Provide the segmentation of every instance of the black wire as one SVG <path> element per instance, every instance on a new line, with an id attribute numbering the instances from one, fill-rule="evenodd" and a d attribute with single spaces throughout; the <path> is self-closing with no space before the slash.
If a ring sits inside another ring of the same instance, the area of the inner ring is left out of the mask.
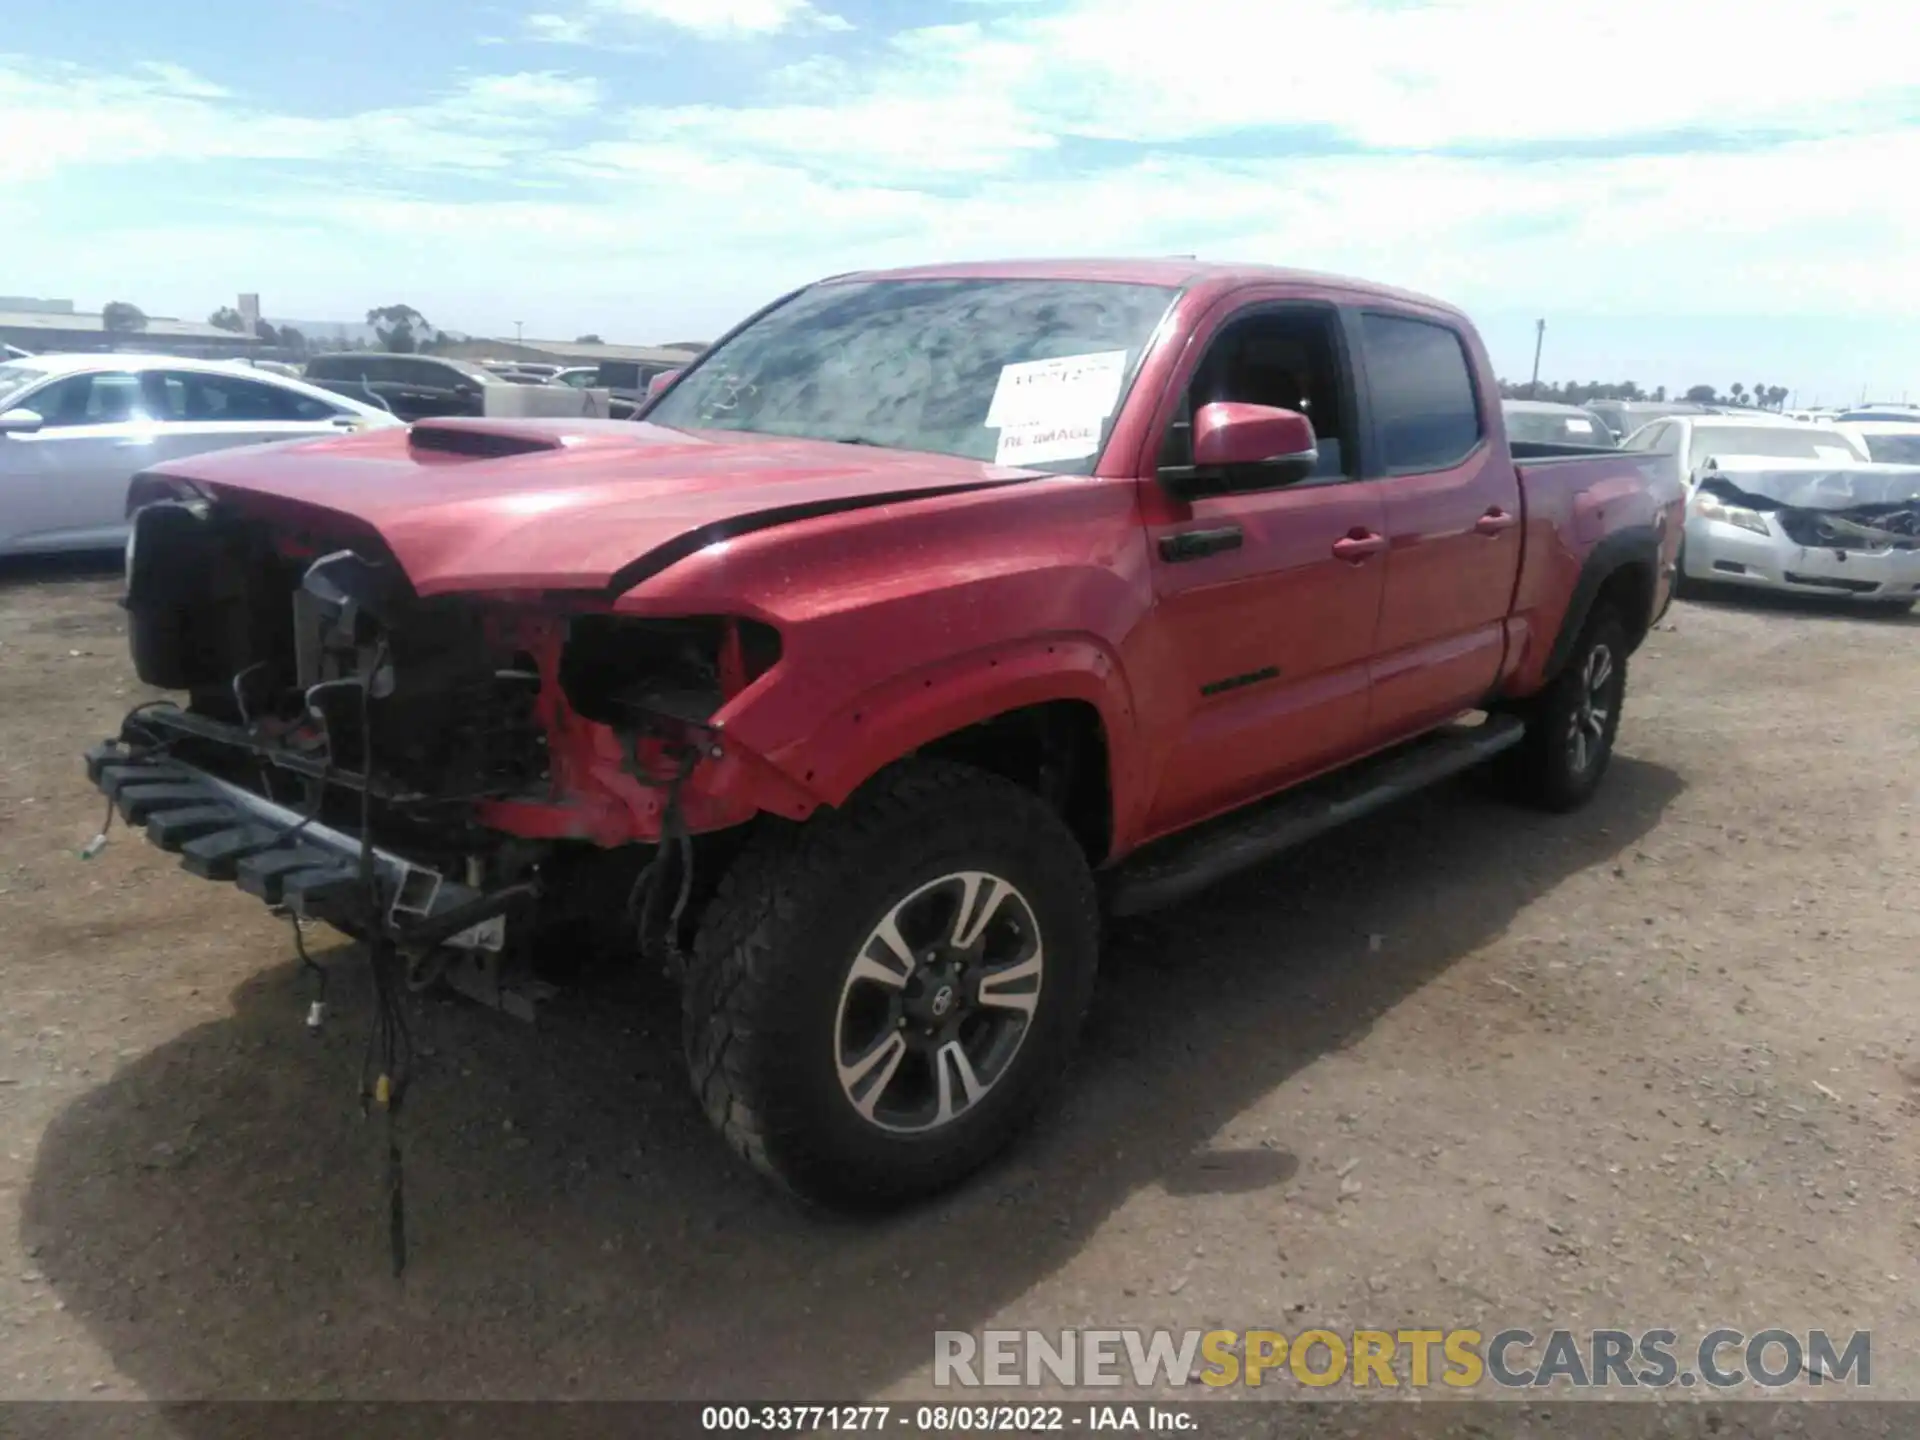
<path id="1" fill-rule="evenodd" d="M 407 1256 L 404 1197 L 404 1173 L 397 1129 L 398 1115 L 412 1066 L 412 1042 L 400 989 L 392 969 L 392 943 L 384 927 L 380 892 L 373 865 L 372 786 L 374 762 L 370 699 L 373 682 L 388 657 L 384 638 L 376 649 L 360 692 L 361 743 L 363 748 L 360 875 L 367 906 L 367 940 L 375 993 L 375 1015 L 362 1068 L 362 1099 L 365 1106 L 367 1061 L 378 1046 L 386 1093 L 380 1097 L 386 1116 L 386 1177 L 389 1243 L 393 1275 L 403 1275 Z"/>
<path id="2" fill-rule="evenodd" d="M 690 832 L 686 826 L 681 805 L 681 790 L 700 760 L 699 750 L 690 746 L 683 751 L 676 773 L 666 785 L 667 794 L 662 812 L 661 833 L 655 855 L 637 875 L 627 901 L 627 913 L 636 923 L 644 947 L 663 895 L 670 850 L 676 852 L 680 861 L 680 886 L 665 928 L 668 963 L 677 970 L 685 966 L 678 942 L 679 927 L 691 894 L 694 858 Z M 657 785 L 642 778 L 641 782 L 655 789 Z"/>
<path id="3" fill-rule="evenodd" d="M 124 740 L 128 729 L 144 729 L 136 722 L 140 713 L 172 703 L 165 700 L 157 699 L 138 703 L 123 714 L 116 740 Z M 156 739 L 149 733 L 147 747 L 137 755 L 129 742 L 129 759 L 146 759 L 167 754 L 170 743 L 165 737 Z M 115 798 L 109 794 L 106 803 L 105 817 L 92 846 L 103 847 L 116 814 Z M 99 850 L 90 848 L 83 858 L 91 858 Z"/>
<path id="4" fill-rule="evenodd" d="M 325 1005 L 327 995 L 328 971 L 310 956 L 301 926 L 301 917 L 290 910 L 287 915 L 291 923 L 296 951 L 303 970 L 314 975 L 316 983 L 315 1004 Z"/>

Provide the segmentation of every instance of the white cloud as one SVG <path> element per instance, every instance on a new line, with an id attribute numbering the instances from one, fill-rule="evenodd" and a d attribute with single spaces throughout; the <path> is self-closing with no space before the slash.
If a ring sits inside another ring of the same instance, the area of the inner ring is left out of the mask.
<path id="1" fill-rule="evenodd" d="M 603 32 L 622 23 L 665 26 L 708 40 L 770 35 L 801 28 L 846 32 L 854 28 L 843 16 L 817 8 L 810 0 L 585 0 L 581 7 L 571 13 L 543 12 L 530 15 L 525 23 L 530 37 L 556 43 L 587 43 Z"/>
<path id="2" fill-rule="evenodd" d="M 339 162 L 372 161 L 420 170 L 501 170 L 516 159 L 546 152 L 556 123 L 591 110 L 599 99 L 598 82 L 547 71 L 469 77 L 418 105 L 370 110 L 335 119 L 315 119 L 251 106 L 178 66 L 147 64 L 124 76 L 59 65 L 10 65 L 0 61 L 0 132 L 33 138 L 33 143 L 0 147 L 0 184 L 44 178 L 70 167 L 147 163 L 172 167 L 222 161 Z"/>
<path id="3" fill-rule="evenodd" d="M 1828 0 L 1795 10 L 1791 23 L 1776 23 L 1739 0 L 1692 0 L 1681 6 L 1646 0 L 1564 0 L 1545 10 L 1528 0 L 1450 0 L 1446 3 L 1386 4 L 1347 0 L 1260 14 L 1240 0 L 1072 0 L 1061 8 L 1037 14 L 1015 9 L 974 24 L 921 32 L 918 69 L 949 84 L 991 83 L 1039 123 L 1076 134 L 1141 141 L 1188 139 L 1266 125 L 1328 127 L 1369 144 L 1424 146 L 1453 142 L 1628 134 L 1695 125 L 1818 124 L 1834 106 L 1850 110 L 1900 98 L 1913 73 L 1905 46 L 1888 43 L 1909 24 L 1907 0 Z"/>
<path id="4" fill-rule="evenodd" d="M 1895 110 L 1907 47 L 1888 42 L 1902 17 L 1885 1 L 1809 6 L 1788 28 L 1714 0 L 1666 11 L 1641 0 L 1572 0 L 1551 12 L 1490 0 L 1372 10 L 1343 0 L 1265 23 L 1225 0 L 992 0 L 966 23 L 911 30 L 854 61 L 792 43 L 820 28 L 825 11 L 797 0 L 605 0 L 564 11 L 548 0 L 547 39 L 604 39 L 607 25 L 671 27 L 711 38 L 778 35 L 786 47 L 753 103 L 604 109 L 617 84 L 533 67 L 448 82 L 415 103 L 320 120 L 227 92 L 191 71 L 156 63 L 124 74 L 0 61 L 0 127 L 36 140 L 0 151 L 0 192 L 11 267 L 40 290 L 88 296 L 125 289 L 157 310 L 189 313 L 258 287 L 280 313 L 349 314 L 399 297 L 449 326 L 664 339 L 712 331 L 793 283 L 851 268 L 1000 254 L 1186 253 L 1337 270 L 1430 291 L 1477 311 L 1920 316 L 1920 136 Z M 165 177 L 168 208 L 65 219 L 61 199 L 133 175 Z M 1642 153 L 1525 163 L 1462 146 L 1634 142 Z M 1254 126 L 1308 126 L 1346 153 L 1262 154 L 1232 137 Z M 1657 154 L 1689 127 L 1748 133 L 1749 148 Z M 1365 145 L 1424 148 L 1425 154 L 1361 154 Z"/>

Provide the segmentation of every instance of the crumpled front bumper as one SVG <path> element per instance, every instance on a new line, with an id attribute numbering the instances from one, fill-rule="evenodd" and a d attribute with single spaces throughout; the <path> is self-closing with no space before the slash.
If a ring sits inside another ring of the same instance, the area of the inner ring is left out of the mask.
<path id="1" fill-rule="evenodd" d="M 1781 534 L 1762 535 L 1724 521 L 1689 514 L 1685 529 L 1684 570 L 1689 579 L 1838 597 L 1852 595 L 1863 599 L 1906 600 L 1920 598 L 1920 550 L 1842 551 L 1801 545 Z"/>
<path id="2" fill-rule="evenodd" d="M 369 853 L 374 885 L 363 879 L 361 841 L 177 759 L 143 752 L 122 740 L 110 740 L 86 752 L 87 775 L 129 825 L 143 828 L 152 844 L 180 856 L 183 869 L 202 878 L 230 882 L 268 904 L 363 935 L 376 924 L 399 944 L 419 948 L 441 945 L 496 952 L 502 949 L 506 912 L 524 896 L 525 886 L 485 893 L 376 846 Z"/>

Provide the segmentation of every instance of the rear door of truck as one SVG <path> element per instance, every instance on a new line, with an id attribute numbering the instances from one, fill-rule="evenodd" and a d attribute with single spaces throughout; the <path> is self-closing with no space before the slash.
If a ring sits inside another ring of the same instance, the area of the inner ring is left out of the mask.
<path id="1" fill-rule="evenodd" d="M 1368 474 L 1383 498 L 1388 542 L 1383 603 L 1375 640 L 1369 732 L 1375 744 L 1417 732 L 1482 701 L 1498 680 L 1522 547 L 1520 485 L 1499 418 L 1491 373 L 1473 332 L 1448 313 L 1370 302 L 1348 318 L 1365 377 L 1372 442 L 1366 449 Z"/>

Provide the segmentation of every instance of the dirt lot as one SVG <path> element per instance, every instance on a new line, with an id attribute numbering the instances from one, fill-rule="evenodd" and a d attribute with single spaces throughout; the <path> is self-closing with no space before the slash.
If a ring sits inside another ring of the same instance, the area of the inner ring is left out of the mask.
<path id="1" fill-rule="evenodd" d="M 75 856 L 102 818 L 78 757 L 135 700 L 111 575 L 15 566 L 0 586 L 0 1397 L 906 1396 L 927 1393 L 935 1327 L 1523 1325 L 1873 1329 L 1875 1392 L 1920 1398 L 1920 1154 L 1913 1143 L 1920 1092 L 1919 818 L 1920 624 L 1802 606 L 1724 602 L 1679 605 L 1635 662 L 1620 755 L 1598 802 L 1572 818 L 1518 814 L 1460 784 L 1418 799 L 1154 921 L 1117 931 L 1083 1060 L 1063 1106 L 1011 1158 L 938 1207 L 866 1227 L 801 1216 L 734 1169 L 683 1091 L 671 1016 L 648 985 L 561 1004 L 542 1033 L 459 1002 L 431 1002 L 419 1020 L 429 1055 L 405 1120 L 413 1266 L 399 1286 L 386 1274 L 379 1129 L 360 1120 L 354 1085 L 367 1012 L 356 974 L 342 972 L 329 1031 L 310 1038 L 287 929 L 246 896 L 183 876 L 170 858 L 123 832 L 96 861 Z"/>

